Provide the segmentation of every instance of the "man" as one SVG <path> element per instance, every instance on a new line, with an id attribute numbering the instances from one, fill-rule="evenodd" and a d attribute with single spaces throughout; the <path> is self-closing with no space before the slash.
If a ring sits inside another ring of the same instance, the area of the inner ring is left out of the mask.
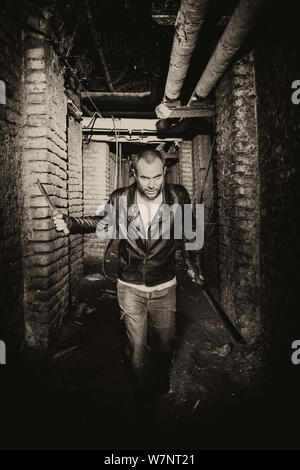
<path id="1" fill-rule="evenodd" d="M 192 260 L 194 253 L 186 249 L 185 227 L 178 227 L 184 219 L 183 214 L 185 204 L 190 204 L 189 196 L 184 186 L 165 184 L 166 169 L 164 159 L 161 153 L 155 150 L 142 150 L 133 160 L 134 183 L 128 187 L 119 188 L 112 193 L 105 212 L 106 215 L 110 206 L 115 210 L 115 218 L 106 219 L 103 214 L 93 217 L 65 218 L 61 215 L 53 218 L 57 230 L 69 229 L 71 233 L 92 233 L 105 234 L 107 227 L 117 221 L 115 234 L 120 238 L 118 251 L 119 257 L 119 268 L 117 288 L 118 300 L 121 312 L 121 317 L 124 321 L 127 340 L 126 351 L 136 378 L 141 386 L 147 388 L 151 387 L 161 392 L 167 392 L 169 388 L 169 375 L 175 330 L 176 293 L 175 258 L 177 243 L 182 245 L 184 258 L 188 268 L 188 273 L 195 282 L 204 283 L 196 263 Z M 177 241 L 175 235 L 176 230 L 180 237 Z M 169 215 L 169 224 L 162 225 L 167 221 Z M 126 216 L 124 224 L 124 208 Z"/>

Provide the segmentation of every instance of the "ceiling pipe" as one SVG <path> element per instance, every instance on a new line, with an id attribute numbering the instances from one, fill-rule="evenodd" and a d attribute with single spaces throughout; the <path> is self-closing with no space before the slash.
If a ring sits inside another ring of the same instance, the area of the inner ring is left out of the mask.
<path id="1" fill-rule="evenodd" d="M 200 30 L 206 16 L 210 0 L 181 0 L 181 4 L 178 13 L 175 26 L 175 32 L 167 80 L 164 94 L 166 100 L 175 100 L 179 97 L 183 83 L 187 73 L 193 51 L 197 42 Z M 116 93 L 99 94 L 88 92 L 82 94 L 83 99 L 87 99 L 87 94 L 101 107 L 101 111 L 107 107 L 112 109 L 113 105 L 117 105 L 118 111 L 123 109 L 130 110 L 148 107 L 149 111 L 161 100 L 162 90 L 160 90 L 160 73 L 155 70 L 155 64 L 152 64 L 150 87 L 150 92 L 149 96 L 125 96 L 127 95 L 120 96 Z"/>
<path id="2" fill-rule="evenodd" d="M 112 114 L 116 118 L 133 118 L 140 119 L 138 118 L 145 119 L 143 118 L 151 119 L 155 119 L 156 115 L 154 111 L 132 110 L 128 111 L 124 110 L 120 111 L 121 110 L 116 110 L 112 113 L 112 111 L 103 111 L 102 109 L 101 114 L 104 118 L 111 117 Z"/>
<path id="3" fill-rule="evenodd" d="M 149 58 L 150 67 L 149 74 L 149 89 L 146 91 L 137 93 L 127 92 L 121 93 L 117 91 L 103 93 L 89 92 L 82 93 L 82 97 L 84 104 L 88 105 L 88 100 L 91 98 L 97 105 L 101 111 L 101 113 L 108 113 L 115 116 L 129 116 L 135 114 L 151 113 L 151 116 L 156 117 L 155 115 L 154 108 L 161 99 L 163 94 L 162 79 L 161 75 L 163 70 L 161 52 L 161 46 L 157 31 L 149 31 L 149 41 L 152 45 L 151 50 L 151 55 Z"/>
<path id="4" fill-rule="evenodd" d="M 150 85 L 150 91 L 138 93 L 124 92 L 82 92 L 81 94 L 84 104 L 88 104 L 89 97 L 99 106 L 101 113 L 107 111 L 113 112 L 126 111 L 149 111 L 153 112 L 154 105 L 160 100 L 161 94 L 159 97 L 161 77 L 151 72 Z"/>
<path id="5" fill-rule="evenodd" d="M 168 73 L 164 94 L 166 102 L 167 100 L 178 100 L 189 66 L 191 57 L 197 42 L 200 30 L 205 19 L 209 6 L 210 0 L 181 0 L 181 3 L 176 20 L 175 27 L 175 31 Z"/>
<path id="6" fill-rule="evenodd" d="M 244 42 L 247 36 L 254 26 L 259 13 L 268 0 L 241 0 L 237 6 L 216 48 L 198 82 L 188 104 L 195 98 L 202 99 L 206 98 L 226 70 L 232 59 Z"/>
<path id="7" fill-rule="evenodd" d="M 119 135 L 127 134 L 130 136 L 141 134 L 145 136 L 150 135 L 158 135 L 166 137 L 172 136 L 176 136 L 180 137 L 187 129 L 189 125 L 189 121 L 185 119 L 173 126 L 170 125 L 170 120 L 165 121 L 165 126 L 162 125 L 162 120 L 158 121 L 157 119 L 135 119 L 125 118 L 121 119 L 105 118 L 98 118 L 94 121 L 89 117 L 82 117 L 82 123 L 83 127 L 82 130 L 84 134 L 88 134 L 92 133 L 94 135 L 114 133 L 115 126 Z M 159 122 L 160 126 L 156 126 L 157 122 Z"/>

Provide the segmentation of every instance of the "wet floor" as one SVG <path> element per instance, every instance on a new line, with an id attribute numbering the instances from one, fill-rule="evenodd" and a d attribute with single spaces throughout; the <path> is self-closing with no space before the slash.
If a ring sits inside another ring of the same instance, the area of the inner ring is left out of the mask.
<path id="1" fill-rule="evenodd" d="M 164 395 L 137 395 L 123 351 L 124 332 L 122 328 L 114 284 L 98 275 L 87 276 L 82 282 L 71 316 L 54 344 L 47 350 L 38 354 L 31 351 L 24 351 L 23 358 L 6 372 L 2 415 L 5 431 L 2 438 L 1 448 L 66 449 L 165 449 L 255 448 L 276 448 L 283 442 L 286 407 L 277 401 L 283 395 L 278 390 L 268 397 L 264 383 L 261 346 L 257 344 L 242 346 L 235 343 L 219 318 L 212 309 L 197 286 L 186 279 L 183 273 L 179 271 L 178 280 L 177 343 L 171 373 L 171 392 Z M 293 445 L 290 439 L 285 446 Z"/>

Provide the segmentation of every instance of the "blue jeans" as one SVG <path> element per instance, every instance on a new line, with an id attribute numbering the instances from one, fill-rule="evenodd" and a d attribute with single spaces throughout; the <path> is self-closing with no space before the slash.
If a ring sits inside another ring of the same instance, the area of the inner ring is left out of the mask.
<path id="1" fill-rule="evenodd" d="M 176 285 L 157 291 L 145 292 L 118 282 L 117 288 L 118 300 L 121 312 L 121 316 L 124 320 L 126 336 L 126 353 L 129 358 L 133 371 L 139 384 L 143 386 L 155 385 L 159 378 L 168 377 L 169 370 L 171 363 L 175 333 L 176 291 Z"/>

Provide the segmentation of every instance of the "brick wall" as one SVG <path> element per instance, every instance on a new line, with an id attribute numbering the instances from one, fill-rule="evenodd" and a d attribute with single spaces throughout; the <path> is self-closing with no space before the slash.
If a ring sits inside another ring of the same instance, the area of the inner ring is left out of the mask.
<path id="1" fill-rule="evenodd" d="M 124 160 L 122 163 L 122 186 L 128 186 L 130 183 L 130 163 L 128 160 Z"/>
<path id="2" fill-rule="evenodd" d="M 300 105 L 294 105 L 291 100 L 292 90 L 291 85 L 293 81 L 300 79 L 299 69 L 300 53 L 298 45 L 298 32 L 297 15 L 292 19 L 292 10 L 282 11 L 281 8 L 273 28 L 268 29 L 255 50 L 256 82 L 258 98 L 257 114 L 258 119 L 259 166 L 261 181 L 260 205 L 261 209 L 260 221 L 261 233 L 260 258 L 261 262 L 261 287 L 262 317 L 266 341 L 271 345 L 272 352 L 284 356 L 285 364 L 290 363 L 291 342 L 300 337 L 299 324 L 299 309 L 296 296 L 298 292 L 299 250 L 299 232 L 297 228 L 299 215 L 299 184 L 296 172 L 299 160 L 300 150 Z"/>
<path id="3" fill-rule="evenodd" d="M 100 204 L 105 204 L 109 198 L 110 190 L 110 181 L 109 174 L 110 164 L 109 147 L 107 143 L 103 142 L 92 142 L 88 144 L 84 144 L 83 153 L 83 170 L 84 192 L 84 215 L 96 215 L 96 211 Z M 96 234 L 86 234 L 84 237 L 84 264 L 85 272 L 99 272 L 101 268 L 101 264 L 102 256 L 105 244 L 105 240 L 99 240 Z"/>
<path id="4" fill-rule="evenodd" d="M 68 207 L 73 215 L 82 213 L 81 167 L 82 163 L 81 138 L 81 125 L 69 119 L 69 127 L 67 136 L 67 99 L 64 80 L 64 71 L 53 48 L 43 35 L 22 31 L 3 9 L 0 33 L 3 46 L 0 51 L 0 78 L 6 85 L 6 104 L 0 105 L 1 166 L 0 170 L 1 204 L 1 238 L 0 245 L 1 267 L 1 306 L 0 325 L 1 337 L 7 340 L 18 351 L 23 344 L 36 347 L 48 345 L 52 335 L 61 324 L 68 313 L 70 284 L 74 287 L 80 278 L 82 251 L 80 237 L 67 237 L 55 231 L 49 209 L 36 184 L 38 177 L 45 186 L 53 202 L 64 214 L 68 214 Z M 28 24 L 45 32 L 48 27 L 48 12 L 40 12 L 41 17 L 28 17 Z"/>
<path id="5" fill-rule="evenodd" d="M 179 178 L 179 166 L 177 163 L 168 168 L 166 175 L 166 181 L 167 183 L 178 184 Z"/>
<path id="6" fill-rule="evenodd" d="M 211 160 L 211 139 L 210 135 L 204 134 L 200 134 L 193 138 L 193 151 L 192 158 L 193 170 L 193 188 L 195 203 L 200 203 L 201 195 L 204 187 L 202 203 L 204 204 L 204 220 L 205 224 L 204 245 L 201 251 L 201 262 L 204 275 L 207 282 L 216 295 L 218 294 L 219 277 L 218 254 L 217 223 L 217 216 L 215 204 L 214 170 L 214 166 Z"/>
<path id="7" fill-rule="evenodd" d="M 48 344 L 51 328 L 55 329 L 60 324 L 67 312 L 69 297 L 69 238 L 56 231 L 50 218 L 50 211 L 36 184 L 37 177 L 43 183 L 56 207 L 66 214 L 68 205 L 67 193 L 68 163 L 66 129 L 67 106 L 64 85 L 63 71 L 53 50 L 41 39 L 30 37 L 27 42 L 25 87 L 26 95 L 26 115 L 24 165 L 24 268 L 26 323 L 26 340 L 30 346 L 43 346 Z"/>
<path id="8" fill-rule="evenodd" d="M 209 160 L 211 143 L 210 136 L 201 134 L 193 138 L 192 145 L 192 155 L 193 177 L 193 192 L 195 196 L 195 201 L 199 202 L 201 193 L 203 186 Z M 206 188 L 205 194 L 207 199 L 211 200 L 212 176 L 211 171 L 208 176 L 205 188 Z"/>
<path id="9" fill-rule="evenodd" d="M 192 200 L 194 194 L 193 189 L 193 179 L 192 156 L 192 141 L 186 141 L 182 140 L 179 152 L 179 181 L 188 191 Z"/>
<path id="10" fill-rule="evenodd" d="M 260 334 L 259 313 L 259 185 L 256 110 L 256 97 L 253 54 L 249 54 L 234 64 L 225 75 L 218 86 L 216 97 L 216 151 L 217 155 L 218 211 L 220 282 L 220 299 L 225 310 L 233 319 L 248 339 L 252 341 Z"/>
<path id="11" fill-rule="evenodd" d="M 7 341 L 8 353 L 14 350 L 18 350 L 22 342 L 24 334 L 23 288 L 22 274 L 23 270 L 21 234 L 22 230 L 22 161 L 24 118 L 23 114 L 24 106 L 24 91 L 22 85 L 25 73 L 22 45 L 22 38 L 21 31 L 16 30 L 14 20 L 13 22 L 2 9 L 1 14 L 0 37 L 0 79 L 5 83 L 6 93 L 6 104 L 0 104 L 0 312 L 0 339 Z"/>
<path id="12" fill-rule="evenodd" d="M 75 217 L 79 217 L 83 215 L 83 196 L 82 163 L 82 125 L 73 116 L 68 116 L 67 136 L 68 156 L 68 197 L 69 215 Z M 79 281 L 83 274 L 83 235 L 79 234 L 70 235 L 69 253 L 70 271 L 70 283 L 71 295 L 76 295 L 76 293 Z"/>

